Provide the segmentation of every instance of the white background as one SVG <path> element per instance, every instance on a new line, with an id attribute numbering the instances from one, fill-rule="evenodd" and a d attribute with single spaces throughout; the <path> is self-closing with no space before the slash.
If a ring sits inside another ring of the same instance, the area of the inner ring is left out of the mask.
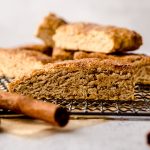
<path id="1" fill-rule="evenodd" d="M 150 0 L 0 0 L 0 47 L 4 47 L 15 46 L 18 44 L 22 44 L 36 42 L 40 42 L 34 36 L 34 34 L 38 25 L 41 21 L 44 16 L 48 14 L 48 12 L 54 12 L 60 16 L 64 17 L 67 21 L 83 21 L 94 22 L 102 24 L 111 24 L 130 28 L 136 30 L 142 34 L 144 40 L 144 44 L 139 51 L 143 53 L 149 53 L 150 41 Z"/>

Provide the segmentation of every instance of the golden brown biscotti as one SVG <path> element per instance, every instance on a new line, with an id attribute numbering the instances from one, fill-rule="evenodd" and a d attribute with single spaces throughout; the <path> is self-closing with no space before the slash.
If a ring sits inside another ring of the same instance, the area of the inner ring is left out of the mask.
<path id="1" fill-rule="evenodd" d="M 39 26 L 37 30 L 36 36 L 42 40 L 43 40 L 46 45 L 52 47 L 54 47 L 54 41 L 52 40 L 52 36 L 54 35 L 57 28 L 62 25 L 66 24 L 66 21 L 65 21 L 61 18 L 52 13 L 49 13 L 43 20 L 41 24 Z"/>
<path id="2" fill-rule="evenodd" d="M 99 52 L 95 53 L 79 52 L 75 52 L 74 57 L 74 59 L 92 58 L 99 58 L 100 60 L 109 59 L 121 61 L 127 61 L 125 62 L 130 63 L 135 66 L 137 73 L 138 71 L 138 77 L 139 75 L 137 82 L 137 84 L 150 84 L 150 56 L 149 56 L 142 54 L 133 54 L 127 53 L 129 54 L 125 53 L 119 54 L 110 55 L 112 54 L 97 53 Z"/>
<path id="3" fill-rule="evenodd" d="M 52 54 L 53 49 L 51 47 L 47 46 L 44 44 L 27 44 L 25 45 L 19 46 L 14 48 L 10 48 L 13 49 L 24 50 L 37 51 L 45 54 L 49 56 L 53 55 Z"/>
<path id="4" fill-rule="evenodd" d="M 65 50 L 60 48 L 53 48 L 52 58 L 56 61 L 72 60 L 74 55 L 74 51 Z"/>
<path id="5" fill-rule="evenodd" d="M 0 76 L 6 76 L 10 78 L 14 78 L 20 76 L 21 74 L 25 74 L 29 72 L 30 70 L 35 69 L 41 68 L 43 65 L 48 63 L 51 62 L 51 57 L 50 57 L 46 55 L 36 51 L 22 50 L 21 51 L 16 49 L 17 50 L 0 49 Z"/>
<path id="6" fill-rule="evenodd" d="M 133 66 L 119 62 L 115 61 L 107 60 L 100 61 L 100 59 L 94 58 L 90 59 L 74 60 L 70 60 L 52 64 L 48 64 L 41 69 L 35 70 L 29 74 L 21 77 L 9 84 L 9 91 L 11 92 L 20 93 L 24 95 L 28 95 L 34 98 L 39 99 L 47 100 L 52 99 L 73 99 L 80 100 L 78 99 L 89 100 L 134 100 L 134 89 L 136 77 L 134 71 Z"/>
<path id="7" fill-rule="evenodd" d="M 71 24 L 63 25 L 56 30 L 56 34 L 52 37 L 55 42 L 55 46 L 64 49 L 75 50 L 79 50 L 93 52 L 113 53 L 116 52 L 129 51 L 138 49 L 142 44 L 142 38 L 139 34 L 134 31 L 129 30 L 129 29 L 112 26 L 107 26 L 94 24 L 86 23 L 75 23 Z"/>

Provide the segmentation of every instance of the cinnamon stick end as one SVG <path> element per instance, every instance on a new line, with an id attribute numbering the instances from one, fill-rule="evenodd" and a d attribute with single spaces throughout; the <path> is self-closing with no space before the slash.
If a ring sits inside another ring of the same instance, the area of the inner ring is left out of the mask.
<path id="1" fill-rule="evenodd" d="M 63 126 L 67 125 L 68 121 L 69 123 L 69 117 L 70 119 L 69 115 L 70 117 L 69 113 L 66 108 L 60 107 L 58 107 L 55 113 L 55 120 L 58 124 L 60 127 L 65 127 Z"/>

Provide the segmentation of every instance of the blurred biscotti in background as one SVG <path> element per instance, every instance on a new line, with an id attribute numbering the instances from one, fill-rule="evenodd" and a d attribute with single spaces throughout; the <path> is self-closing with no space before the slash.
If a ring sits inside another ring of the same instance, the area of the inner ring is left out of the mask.
<path id="1" fill-rule="evenodd" d="M 37 30 L 36 36 L 44 41 L 45 45 L 52 47 L 54 46 L 54 42 L 52 38 L 52 37 L 55 33 L 56 29 L 62 25 L 66 24 L 66 20 L 65 22 L 63 19 L 52 13 L 50 13 L 45 17 L 44 17 L 43 21 L 42 21 Z"/>
<path id="2" fill-rule="evenodd" d="M 52 58 L 57 61 L 70 60 L 72 60 L 74 55 L 74 51 L 65 50 L 60 48 L 56 48 L 58 47 L 54 48 L 53 49 Z"/>
<path id="3" fill-rule="evenodd" d="M 36 51 L 31 51 L 23 49 L 22 50 L 18 49 L 0 49 L 0 76 L 5 76 L 11 78 L 15 78 L 22 75 L 27 73 L 34 69 L 38 69 L 42 67 L 45 64 L 52 62 L 52 59 L 48 56 L 40 52 Z"/>
<path id="4" fill-rule="evenodd" d="M 13 48 L 14 49 L 22 50 L 37 51 L 48 55 L 49 56 L 53 55 L 52 54 L 52 50 L 53 52 L 52 47 L 50 47 L 44 44 L 23 44 L 25 45 L 21 45 L 17 47 Z"/>
<path id="5" fill-rule="evenodd" d="M 87 23 L 72 23 L 74 24 L 69 24 L 62 26 L 56 30 L 56 34 L 52 37 L 55 42 L 55 46 L 58 47 L 65 49 L 78 50 L 80 50 L 92 52 L 97 52 L 110 53 L 126 51 L 130 51 L 138 49 L 142 44 L 142 38 L 139 34 L 134 31 L 129 30 L 129 29 L 112 26 L 108 26 L 95 24 Z"/>

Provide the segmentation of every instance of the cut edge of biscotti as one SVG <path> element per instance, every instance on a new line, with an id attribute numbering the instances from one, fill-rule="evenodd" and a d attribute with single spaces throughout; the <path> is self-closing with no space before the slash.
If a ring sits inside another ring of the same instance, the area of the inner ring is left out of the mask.
<path id="1" fill-rule="evenodd" d="M 138 49 L 142 44 L 142 38 L 140 34 L 134 31 L 124 28 L 113 26 L 101 25 L 89 23 L 71 23 L 73 24 L 68 24 L 60 26 L 56 31 L 56 34 L 54 34 L 53 39 L 55 42 L 55 46 L 63 49 L 78 50 L 86 51 L 91 52 L 95 52 L 112 53 L 117 52 L 130 51 Z"/>
<path id="2" fill-rule="evenodd" d="M 48 15 L 44 17 L 44 18 L 38 27 L 35 35 L 43 41 L 44 41 L 45 45 L 49 46 L 50 47 L 54 47 L 55 44 L 52 38 L 52 37 L 55 33 L 56 29 L 62 25 L 66 24 L 67 23 L 66 21 L 55 14 L 53 13 L 49 13 Z"/>
<path id="3" fill-rule="evenodd" d="M 54 99 L 64 99 L 68 100 L 70 99 L 81 100 L 79 99 L 86 100 L 134 100 L 134 89 L 136 77 L 133 67 L 129 64 L 124 64 L 117 61 L 106 60 L 100 61 L 100 59 L 94 58 L 90 59 L 74 60 L 59 62 L 61 63 L 47 64 L 44 68 L 35 70 L 30 73 L 19 78 L 15 80 L 9 84 L 9 91 L 12 92 L 19 93 L 24 95 L 28 95 L 34 98 L 39 99 L 47 99 L 45 100 Z"/>

